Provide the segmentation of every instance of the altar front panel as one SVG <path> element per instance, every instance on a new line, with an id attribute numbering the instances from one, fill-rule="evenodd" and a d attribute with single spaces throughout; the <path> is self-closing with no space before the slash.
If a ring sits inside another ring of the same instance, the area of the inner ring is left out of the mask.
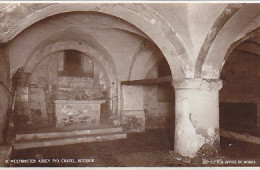
<path id="1" fill-rule="evenodd" d="M 96 126 L 100 124 L 100 112 L 101 104 L 105 102 L 104 100 L 87 100 L 83 101 L 69 100 L 55 100 L 54 104 L 55 104 L 56 123 L 56 127 L 60 128 L 71 127 L 83 127 Z"/>

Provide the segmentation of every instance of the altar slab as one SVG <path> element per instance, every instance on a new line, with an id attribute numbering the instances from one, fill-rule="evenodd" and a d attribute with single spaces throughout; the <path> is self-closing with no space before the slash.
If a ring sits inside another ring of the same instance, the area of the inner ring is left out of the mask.
<path id="1" fill-rule="evenodd" d="M 79 126 L 84 127 L 99 125 L 100 125 L 100 114 L 101 104 L 106 102 L 104 101 L 106 100 L 55 100 L 54 103 L 55 109 L 56 123 L 56 127 L 60 128 L 64 127 L 64 128 L 76 126 L 79 127 Z"/>

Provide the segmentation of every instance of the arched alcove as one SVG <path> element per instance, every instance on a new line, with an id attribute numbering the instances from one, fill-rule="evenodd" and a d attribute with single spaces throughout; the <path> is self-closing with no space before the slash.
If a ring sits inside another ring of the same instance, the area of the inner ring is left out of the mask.
<path id="1" fill-rule="evenodd" d="M 258 9 L 258 5 L 252 4 L 239 4 L 235 5 L 231 4 L 226 7 L 220 16 L 212 27 L 206 38 L 204 42 L 204 46 L 202 46 L 198 57 L 196 63 L 196 76 L 198 77 L 216 79 L 220 76 L 221 69 L 225 62 L 225 57 L 229 47 L 235 42 L 251 32 L 252 30 L 256 30 L 259 26 L 259 17 L 257 7 Z"/>
<path id="2" fill-rule="evenodd" d="M 38 109 L 41 108 L 47 108 L 52 110 L 47 110 L 48 114 L 53 114 L 53 109 L 59 107 L 71 107 L 63 104 L 60 106 L 53 106 L 52 103 L 60 102 L 60 100 L 76 100 L 80 101 L 87 100 L 105 100 L 101 106 L 101 112 L 103 107 L 103 112 L 100 116 L 102 117 L 102 122 L 107 123 L 108 119 L 116 113 L 117 109 L 117 104 L 115 99 L 117 95 L 117 81 L 116 74 L 113 69 L 113 63 L 109 62 L 105 54 L 101 51 L 90 46 L 83 42 L 65 41 L 67 42 L 58 42 L 47 46 L 41 49 L 29 57 L 24 67 L 24 71 L 26 75 L 29 75 L 29 83 L 32 75 L 38 70 L 40 65 L 49 58 L 54 55 L 53 59 L 54 58 L 58 58 L 46 65 L 51 65 L 56 62 L 60 62 L 63 63 L 55 67 L 56 72 L 50 73 L 52 78 L 56 76 L 56 83 L 48 81 L 48 79 L 40 78 L 42 80 L 46 80 L 38 83 L 43 84 L 41 89 L 35 91 L 39 95 L 33 100 L 36 101 L 45 98 L 47 102 L 46 101 L 45 106 L 39 104 L 43 107 L 37 106 L 35 106 L 35 109 L 30 109 L 34 111 L 38 110 L 39 115 L 43 109 Z M 90 59 L 87 61 L 93 61 L 96 66 L 92 68 L 93 77 L 89 77 L 86 72 L 82 72 L 83 77 L 78 74 L 79 78 L 72 78 L 76 76 L 63 75 L 65 70 L 64 64 L 65 58 L 64 51 L 70 52 L 75 51 L 73 54 L 77 51 L 82 54 L 80 59 L 82 63 L 86 63 L 83 59 L 87 57 Z M 104 77 L 105 86 L 102 88 L 100 82 L 92 87 L 100 86 L 101 88 L 99 91 L 97 88 L 96 94 L 94 89 L 89 89 L 89 81 L 93 82 L 99 81 L 99 73 L 101 70 Z M 39 87 L 37 86 L 35 87 L 31 84 L 27 84 L 27 87 L 22 87 L 23 91 L 27 91 L 26 94 L 20 94 L 20 96 L 25 95 L 30 95 L 32 91 Z M 53 115 L 45 117 L 45 126 L 53 125 Z M 78 87 L 73 87 L 66 89 L 68 94 L 63 99 L 64 95 L 64 88 L 67 88 L 68 83 L 72 83 Z M 63 67 L 60 71 L 60 73 L 57 73 L 57 69 L 58 71 L 60 66 Z M 64 55 L 55 57 L 56 53 Z M 52 93 L 62 93 L 63 95 L 56 95 Z M 83 87 L 83 91 L 76 90 Z M 102 96 L 104 91 L 108 95 Z M 25 106 L 26 101 L 22 101 L 25 103 L 20 106 Z M 28 97 L 29 105 L 34 101 L 29 101 Z M 78 113 L 81 109 L 76 109 Z M 36 81 L 32 84 L 38 84 Z M 78 93 L 87 93 L 84 95 Z M 61 78 L 56 74 L 60 74 Z M 101 89 L 105 89 L 102 93 Z M 39 101 L 37 103 L 45 103 Z M 48 119 L 52 116 L 51 120 Z M 48 71 L 50 68 L 44 71 Z M 69 94 L 71 96 L 67 98 Z M 36 114 L 30 114 L 35 116 Z M 62 87 L 63 91 L 60 90 Z M 17 108 L 18 110 L 21 108 Z M 42 119 L 42 123 L 44 122 Z M 97 76 L 94 75 L 98 74 Z M 63 97 L 56 97 L 61 96 Z M 57 112 L 56 115 L 57 119 Z M 38 107 L 40 108 L 36 109 Z"/>

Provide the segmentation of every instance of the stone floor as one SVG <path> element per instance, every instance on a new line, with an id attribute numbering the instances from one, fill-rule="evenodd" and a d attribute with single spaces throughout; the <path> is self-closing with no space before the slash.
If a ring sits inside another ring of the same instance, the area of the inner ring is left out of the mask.
<path id="1" fill-rule="evenodd" d="M 30 149 L 18 151 L 14 151 L 12 158 L 13 161 L 32 159 L 44 161 L 48 163 L 11 163 L 11 166 L 19 167 L 22 166 L 39 166 L 43 167 L 48 166 L 48 167 L 65 166 L 82 166 L 91 167 L 95 166 L 100 167 L 126 167 L 130 166 L 145 167 L 149 167 L 153 166 L 160 167 L 168 167 L 181 166 L 180 164 L 176 164 L 169 155 L 169 151 L 173 149 L 173 139 L 171 130 L 163 129 L 158 130 L 154 130 L 141 134 L 129 134 L 127 139 L 115 141 L 102 142 L 98 142 L 86 144 L 68 145 L 66 146 Z M 232 160 L 255 161 L 257 162 L 247 162 L 238 166 L 260 166 L 260 146 L 243 142 L 240 142 L 224 138 L 221 138 L 221 154 L 228 160 Z M 78 159 L 83 159 L 86 161 L 80 164 Z M 226 162 L 225 166 L 230 166 L 232 162 Z"/>

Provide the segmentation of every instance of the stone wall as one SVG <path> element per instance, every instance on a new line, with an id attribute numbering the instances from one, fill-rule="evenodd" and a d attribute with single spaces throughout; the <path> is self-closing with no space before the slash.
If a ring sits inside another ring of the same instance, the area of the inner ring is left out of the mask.
<path id="1" fill-rule="evenodd" d="M 259 86 L 260 82 L 260 60 L 259 56 L 248 53 L 235 50 L 228 58 L 225 64 L 221 73 L 221 77 L 220 77 L 223 81 L 223 87 L 220 91 L 220 101 L 223 102 L 246 103 L 260 103 L 260 90 Z"/>
<path id="2" fill-rule="evenodd" d="M 257 127 L 257 104 L 253 103 L 236 103 L 220 102 L 220 124 L 221 128 L 229 130 L 249 131 L 254 131 Z"/>
<path id="3" fill-rule="evenodd" d="M 135 86 L 122 86 L 123 94 L 123 104 L 122 119 L 122 123 L 126 130 L 133 132 L 139 132 L 145 129 L 171 128 L 175 127 L 174 126 L 174 119 L 175 117 L 174 112 L 175 106 L 174 91 L 173 86 L 169 83 L 164 83 L 160 84 L 153 85 Z M 154 78 L 158 78 L 158 64 L 156 64 L 148 73 L 145 78 L 147 79 Z M 165 71 L 162 72 L 170 72 L 168 64 L 162 66 L 168 68 L 161 68 Z M 167 75 L 162 74 L 162 77 Z"/>
<path id="4" fill-rule="evenodd" d="M 174 92 L 173 86 L 169 83 L 163 83 L 163 84 L 144 86 L 144 107 L 145 115 L 146 129 L 150 129 L 165 128 L 174 127 L 174 111 L 175 107 Z M 145 78 L 154 78 L 158 77 L 158 68 L 156 65 L 148 74 Z"/>
<path id="5" fill-rule="evenodd" d="M 0 143 L 1 143 L 3 139 L 2 138 L 3 129 L 4 125 L 4 121 L 7 111 L 9 104 L 9 95 L 4 88 L 0 85 Z"/>
<path id="6" fill-rule="evenodd" d="M 7 90 L 6 88 L 9 88 L 10 83 L 9 80 L 9 72 L 10 68 L 8 56 L 6 52 L 7 49 L 8 48 L 0 45 L 0 83 L 1 81 L 0 88 L 0 144 L 2 141 L 2 133 L 4 122 L 4 121 L 9 104 L 9 99 L 10 95 Z"/>
<path id="7" fill-rule="evenodd" d="M 165 128 L 174 127 L 174 121 L 175 115 L 174 117 L 175 106 L 174 108 L 175 102 L 173 101 L 168 101 L 162 102 L 158 101 L 158 95 L 174 95 L 174 93 L 168 93 L 164 94 L 157 90 L 161 87 L 159 86 L 149 86 L 144 88 L 144 95 L 145 93 L 144 100 L 144 107 L 146 119 L 146 129 L 150 129 Z M 175 96 L 170 96 L 173 97 Z"/>
<path id="8" fill-rule="evenodd" d="M 121 123 L 122 125 L 124 130 L 130 132 L 141 132 L 145 130 L 145 117 L 144 113 L 143 96 L 143 87 L 141 86 L 122 86 L 122 96 L 123 96 L 121 116 Z"/>
<path id="9" fill-rule="evenodd" d="M 51 95 L 50 93 L 50 88 L 54 83 L 49 75 L 54 76 L 56 71 L 52 69 L 55 62 L 52 57 L 48 57 L 41 62 L 30 75 L 28 82 L 24 85 L 19 87 L 17 92 L 15 106 L 15 114 L 16 112 L 15 120 L 16 128 L 20 129 L 39 128 L 51 126 L 51 121 L 50 123 L 49 118 L 48 111 L 52 110 L 49 104 L 48 100 Z"/>
<path id="10" fill-rule="evenodd" d="M 175 93 L 163 93 L 163 91 L 159 91 L 160 85 L 156 85 L 152 86 L 148 86 L 144 87 L 144 105 L 146 125 L 146 129 L 150 129 L 165 128 L 174 127 L 174 100 L 172 101 L 168 101 L 160 102 L 158 99 L 159 95 L 173 95 L 173 96 L 170 96 L 174 98 L 174 94 Z"/>

